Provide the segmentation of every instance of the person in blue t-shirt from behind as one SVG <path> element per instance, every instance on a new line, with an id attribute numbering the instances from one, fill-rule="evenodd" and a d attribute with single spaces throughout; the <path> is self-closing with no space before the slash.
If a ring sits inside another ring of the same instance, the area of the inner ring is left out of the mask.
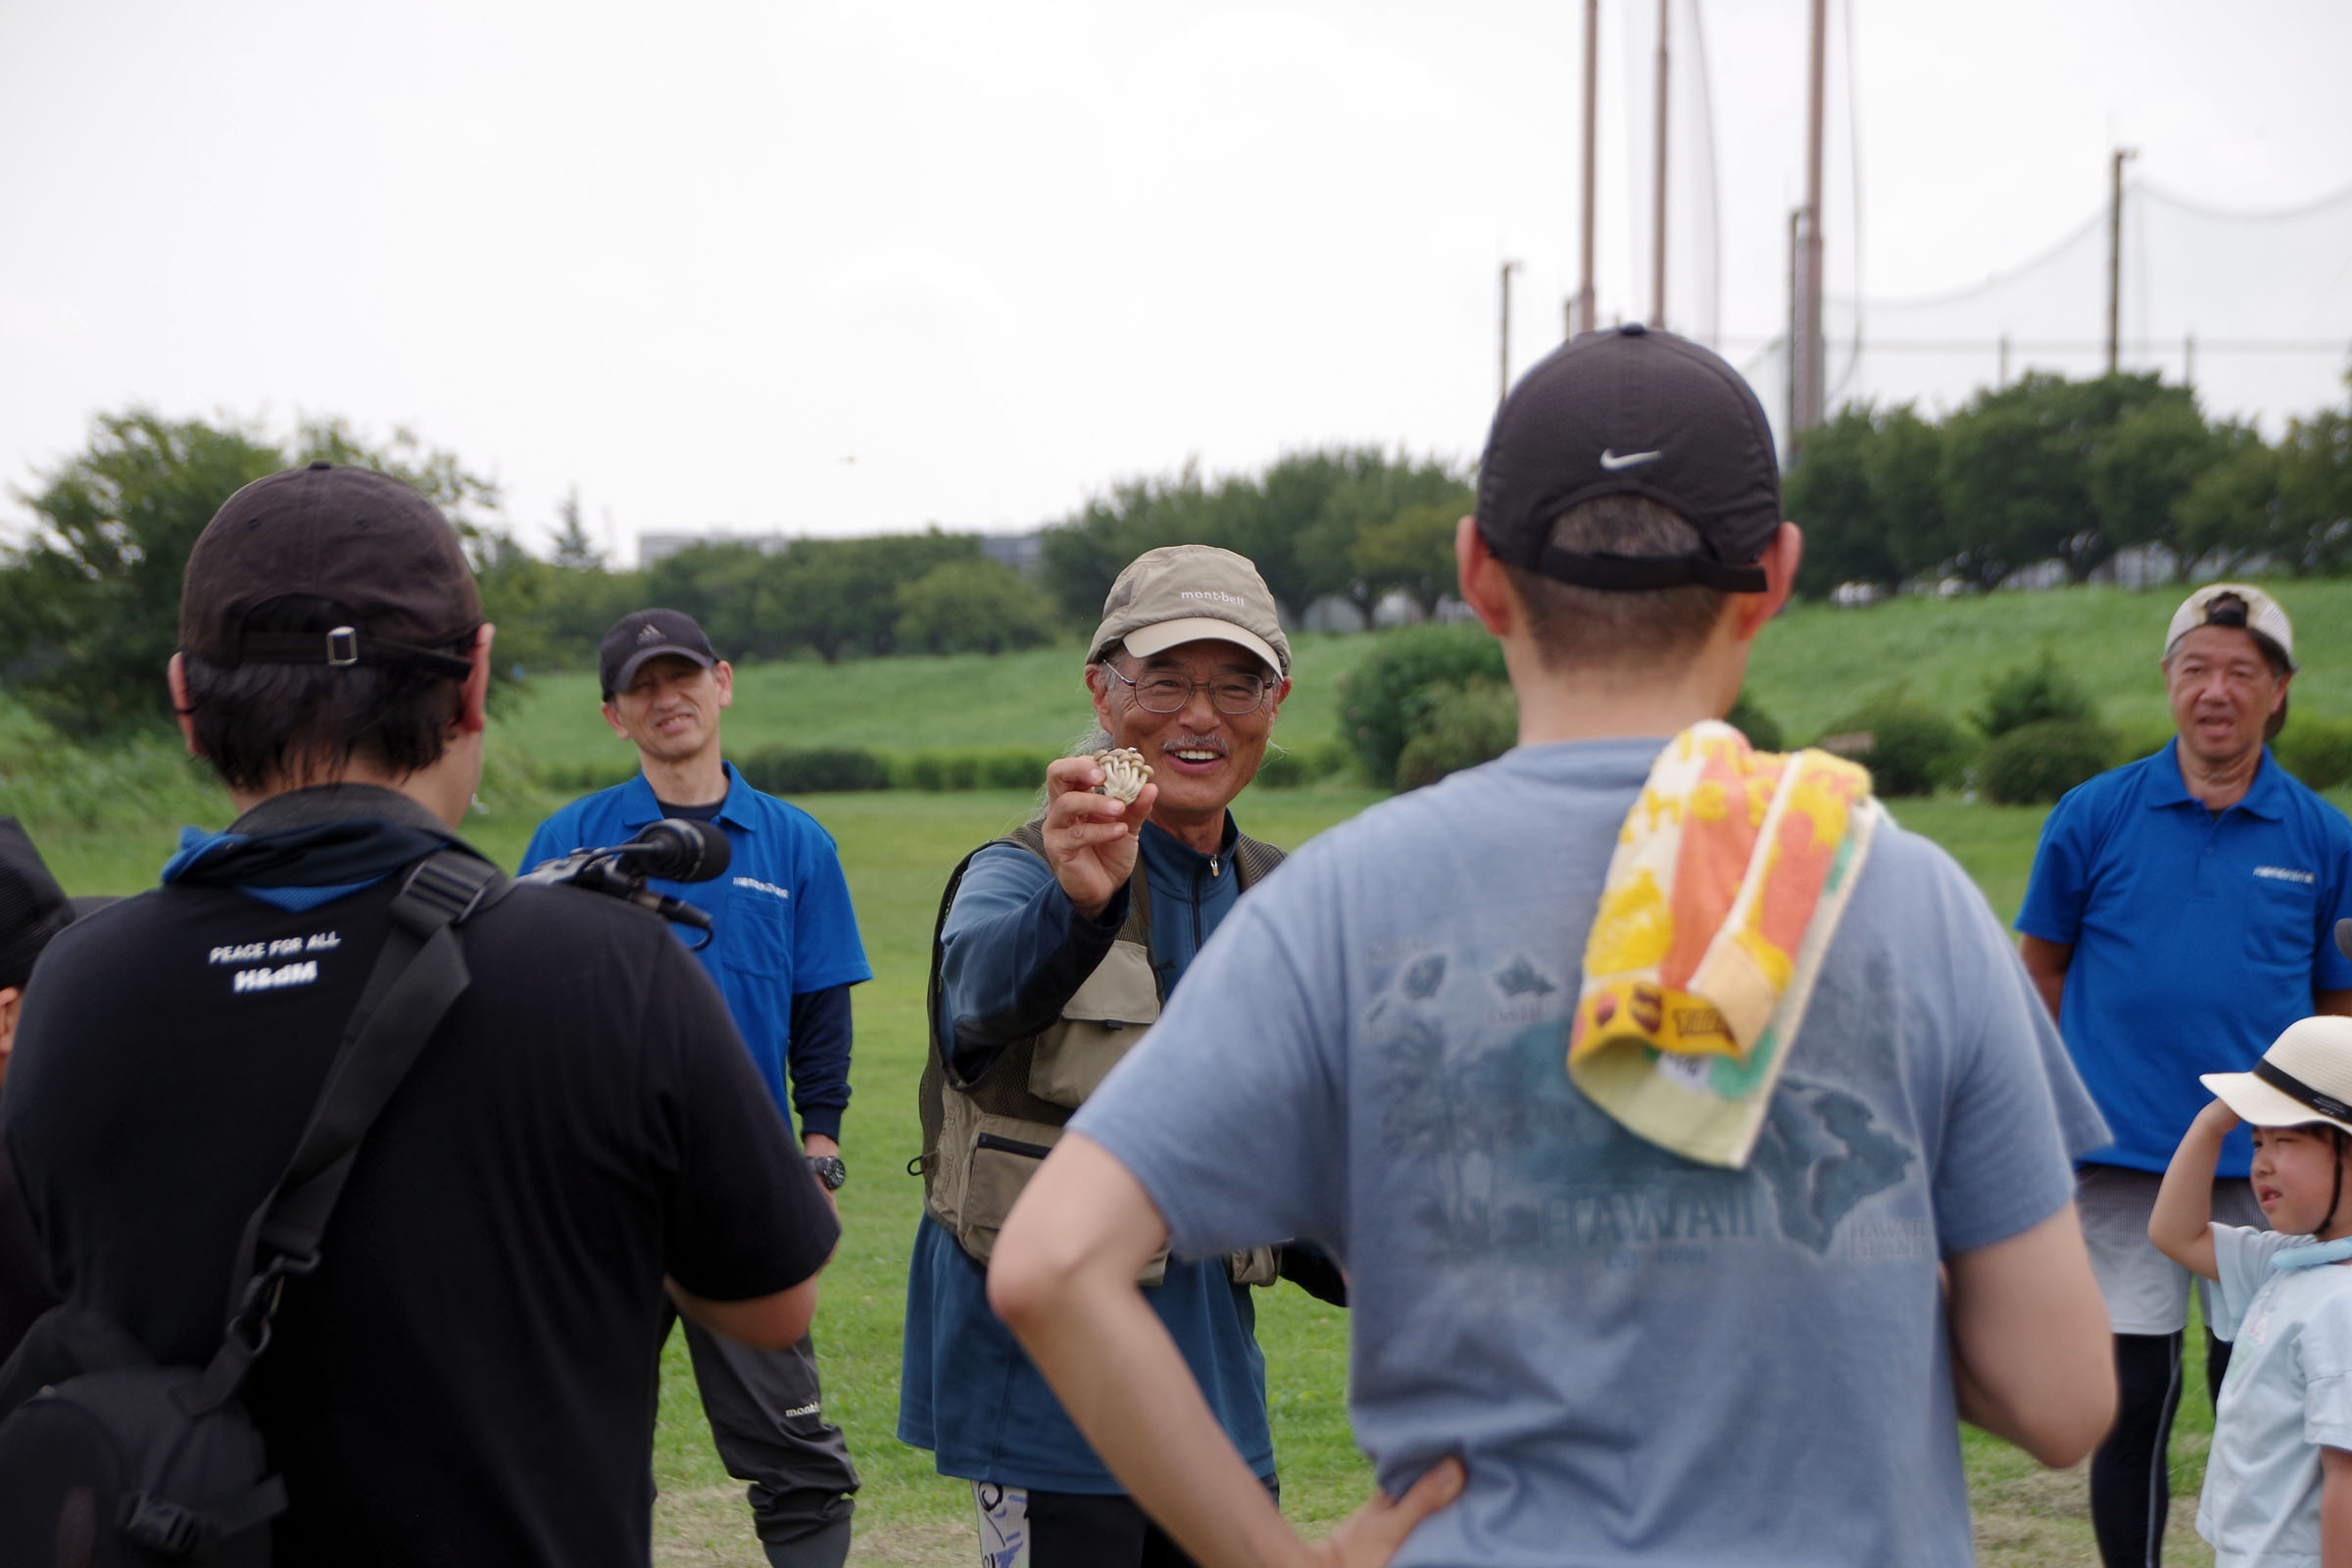
<path id="1" fill-rule="evenodd" d="M 829 1199 L 848 1177 L 838 1142 L 849 1087 L 852 1035 L 851 986 L 871 978 L 833 840 L 807 812 L 751 787 L 721 755 L 720 714 L 733 701 L 733 673 L 692 616 L 658 607 L 620 617 L 600 644 L 602 713 L 617 736 L 637 746 L 641 772 L 627 782 L 569 804 L 539 826 L 523 858 L 524 869 L 581 849 L 625 843 L 662 817 L 715 822 L 725 834 L 731 857 L 721 877 L 691 883 L 658 880 L 649 885 L 710 915 L 713 930 L 696 955 L 723 994 L 732 1018 L 788 1128 L 797 1109 L 803 1152 Z M 825 1419 L 811 1342 L 807 1338 L 785 1351 L 757 1350 L 685 1321 L 684 1327 L 713 1442 L 730 1474 L 748 1482 L 756 1528 L 773 1568 L 838 1568 L 848 1555 L 858 1476 L 840 1429 Z"/>
<path id="2" fill-rule="evenodd" d="M 2164 1177 L 2147 1232 L 2152 1243 L 2176 1263 L 2218 1286 L 2222 1323 L 2237 1347 L 2221 1389 L 2197 1525 L 2222 1568 L 2296 1568 L 2352 1563 L 2352 1272 L 2337 1266 L 2352 1258 L 2352 1205 L 2345 1191 L 2345 1168 L 2352 1156 L 2352 1019 L 2329 1015 L 2302 1019 L 2288 1026 L 2250 1072 L 2207 1073 L 2200 1080 L 2216 1097 L 2193 1120 Z M 2241 1121 L 2253 1129 L 2252 1190 L 2268 1228 L 2212 1221 L 2213 1176 L 2226 1140 Z"/>
<path id="3" fill-rule="evenodd" d="M 2022 955 L 2116 1141 L 2081 1163 L 2078 1203 L 2114 1334 L 2121 1412 L 2090 1465 L 2090 1499 L 2095 1534 L 2106 1568 L 2158 1563 L 2169 1494 L 2167 1442 L 2180 1392 L 2190 1275 L 2150 1246 L 2146 1233 L 2161 1175 L 2202 1104 L 2194 1077 L 2202 1066 L 2250 1067 L 2273 1037 L 2305 1013 L 2352 1013 L 2352 964 L 2329 939 L 2335 918 L 2352 914 L 2352 822 L 2278 766 L 2265 745 L 2284 722 L 2294 666 L 2292 626 L 2282 607 L 2252 585 L 2218 582 L 2196 590 L 2178 608 L 2167 630 L 2161 665 L 2178 736 L 2163 751 L 2086 781 L 2050 811 L 2018 919 Z M 2260 1224 L 2244 1182 L 2253 1150 L 2242 1131 L 2222 1144 L 2211 1204 L 2227 1222 Z M 2208 1330 L 2208 1393 L 2218 1398 L 2230 1349 Z M 2215 1294 L 2204 1287 L 2204 1321 L 2216 1321 Z"/>
<path id="4" fill-rule="evenodd" d="M 2073 1158 L 2108 1137 L 2003 931 L 1961 869 L 1926 839 L 1878 822 L 1837 930 L 1807 933 L 1807 1004 L 1708 1067 L 1687 1056 L 1636 1085 L 1690 1129 L 1721 1122 L 1722 1089 L 1749 1095 L 1750 1147 L 1705 1159 L 1669 1146 L 1668 1114 L 1640 1131 L 1570 1073 L 1576 1016 L 1586 1009 L 1586 956 L 1630 965 L 1759 930 L 1697 914 L 1642 861 L 1603 925 L 1604 891 L 1627 840 L 1749 816 L 1814 832 L 1738 781 L 1662 794 L 1651 770 L 1713 735 L 1799 566 L 1801 539 L 1782 514 L 1777 457 L 1762 405 L 1734 368 L 1697 343 L 1633 324 L 1582 335 L 1527 372 L 1494 417 L 1475 510 L 1454 535 L 1462 601 L 1496 639 L 1518 707 L 1518 745 L 1499 759 L 1400 796 L 1316 837 L 1224 920 L 1150 1032 L 1076 1113 L 1000 1229 L 989 1297 L 1122 1484 L 1200 1564 L 1397 1563 L 1402 1568 L 1966 1566 L 1975 1559 L 1958 1428 L 1965 1419 L 2057 1466 L 2086 1454 L 2114 1411 L 2099 1298 L 2073 1210 Z M 1214 1420 L 1213 1393 L 1135 1284 L 1154 1248 L 1194 1257 L 1282 1238 L 1319 1243 L 1348 1270 L 1350 1421 L 1382 1494 L 1320 1542 L 1304 1544 L 1252 1481 L 1251 1455 Z M 1627 988 L 1627 1017 L 1721 1032 L 1713 1001 L 1647 985 Z"/>

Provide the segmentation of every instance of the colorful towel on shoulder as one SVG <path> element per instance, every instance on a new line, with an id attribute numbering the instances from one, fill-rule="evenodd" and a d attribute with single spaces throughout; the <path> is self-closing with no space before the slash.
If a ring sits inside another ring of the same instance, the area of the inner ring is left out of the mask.
<path id="1" fill-rule="evenodd" d="M 1819 966 L 1861 870 L 1883 809 L 1872 797 L 1866 769 L 1823 752 L 1758 753 L 1729 724 L 1707 720 L 1679 733 L 1662 750 L 1620 835 L 1585 953 L 1583 982 L 1566 1059 L 1571 1081 L 1621 1124 L 1653 1144 L 1707 1164 L 1744 1167 L 1768 1111 L 1770 1097 L 1805 1013 Z"/>

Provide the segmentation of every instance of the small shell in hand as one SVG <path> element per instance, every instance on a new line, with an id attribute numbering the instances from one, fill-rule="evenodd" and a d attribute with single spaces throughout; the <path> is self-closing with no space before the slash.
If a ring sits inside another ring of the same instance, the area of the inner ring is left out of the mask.
<path id="1" fill-rule="evenodd" d="M 1104 780 L 1095 791 L 1131 805 L 1138 797 L 1145 783 L 1151 779 L 1153 770 L 1145 762 L 1141 752 L 1129 747 L 1096 753 L 1094 759 L 1104 772 Z"/>

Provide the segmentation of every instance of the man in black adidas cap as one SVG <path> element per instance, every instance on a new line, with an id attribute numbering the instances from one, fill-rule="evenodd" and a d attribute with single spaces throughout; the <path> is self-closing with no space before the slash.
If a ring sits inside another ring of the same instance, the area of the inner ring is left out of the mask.
<path id="1" fill-rule="evenodd" d="M 1398 1560 L 1420 1565 L 1969 1563 L 1973 1543 L 1955 1427 L 1965 1417 L 2064 1465 L 2095 1443 L 2112 1407 L 2097 1299 L 2071 1206 L 2070 1154 L 2104 1135 L 2012 951 L 1966 875 L 1928 842 L 1877 821 L 1792 1038 L 1770 1047 L 1779 1074 L 1745 1164 L 1700 1162 L 1633 1133 L 1570 1079 L 1565 1058 L 1589 943 L 1619 840 L 1641 836 L 1651 767 L 1680 745 L 1730 745 L 1711 728 L 1738 694 L 1751 645 L 1788 594 L 1800 538 L 1781 516 L 1773 440 L 1755 396 L 1715 354 L 1670 335 L 1632 328 L 1583 336 L 1532 369 L 1494 417 L 1475 514 L 1456 533 L 1462 598 L 1500 642 L 1521 713 L 1518 749 L 1323 834 L 1235 910 L 1150 1034 L 1076 1116 L 997 1239 L 990 1294 L 1100 1452 L 1147 1508 L 1202 1563 Z M 1324 1244 L 1349 1271 L 1352 1421 L 1387 1492 L 1310 1553 L 1217 1439 L 1186 1363 L 1136 1301 L 1135 1271 L 1163 1240 L 1182 1257 L 1293 1237 Z M 1667 889 L 1633 880 L 1602 936 L 1608 970 L 1658 962 L 1679 931 Z M 1693 791 L 1686 834 L 1751 805 L 1743 793 Z"/>
<path id="2" fill-rule="evenodd" d="M 833 839 L 808 812 L 753 787 L 722 755 L 721 718 L 734 697 L 734 673 L 693 617 L 672 609 L 651 608 L 620 616 L 600 642 L 601 713 L 616 737 L 636 747 L 640 771 L 626 782 L 568 803 L 538 827 L 523 858 L 525 868 L 583 848 L 629 841 L 660 818 L 714 822 L 731 851 L 726 876 L 690 883 L 658 882 L 659 890 L 704 910 L 713 924 L 695 956 L 717 985 L 788 1135 L 797 1109 L 801 1152 L 827 1192 L 838 1192 L 850 1175 L 838 1142 L 851 1091 L 852 987 L 871 977 Z M 747 1482 L 755 1528 L 771 1568 L 840 1568 L 850 1548 L 858 1475 L 841 1429 L 825 1416 L 814 1348 L 808 1337 L 782 1350 L 756 1349 L 704 1330 L 689 1318 L 684 1331 L 715 1446 L 730 1474 Z"/>
<path id="3" fill-rule="evenodd" d="M 244 1396 L 291 1499 L 270 1528 L 277 1564 L 642 1566 L 649 1550 L 656 1332 L 672 1303 L 715 1330 L 775 1348 L 803 1334 L 837 1225 L 745 1057 L 718 993 L 656 917 L 574 888 L 515 886 L 464 921 L 460 946 L 470 977 L 360 1144 L 312 1270 L 290 1277 Z M 452 850 L 480 773 L 491 638 L 457 533 L 420 495 L 383 474 L 320 463 L 259 479 L 229 498 L 190 552 L 170 684 L 191 751 L 212 764 L 239 814 L 225 833 L 187 832 L 160 886 L 56 936 L 28 998 L 0 1121 L 58 1289 L 72 1305 L 105 1316 L 166 1365 L 205 1365 L 220 1347 L 241 1232 L 290 1161 L 413 866 Z M 24 1520 L 0 1486 L 0 1556 L 72 1524 Z"/>

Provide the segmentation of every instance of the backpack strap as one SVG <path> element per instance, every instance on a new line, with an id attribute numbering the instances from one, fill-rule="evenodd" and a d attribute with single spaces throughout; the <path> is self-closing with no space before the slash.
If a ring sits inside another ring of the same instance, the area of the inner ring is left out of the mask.
<path id="1" fill-rule="evenodd" d="M 312 1273 L 319 1262 L 318 1245 L 363 1140 L 450 1007 L 470 982 L 456 927 L 503 895 L 510 884 L 497 867 L 466 851 L 446 847 L 413 866 L 391 904 L 388 935 L 349 1020 L 316 1106 L 284 1174 L 245 1226 L 233 1271 L 229 1319 L 222 1346 L 183 1402 L 193 1413 L 232 1398 L 268 1342 L 285 1277 Z"/>

